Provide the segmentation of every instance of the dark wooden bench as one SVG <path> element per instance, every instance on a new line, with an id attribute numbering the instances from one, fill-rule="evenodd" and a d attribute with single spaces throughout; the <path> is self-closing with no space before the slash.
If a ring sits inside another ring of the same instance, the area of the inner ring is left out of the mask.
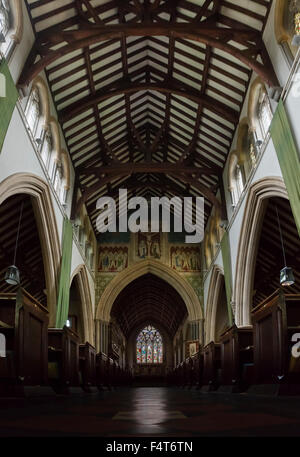
<path id="1" fill-rule="evenodd" d="M 286 294 L 283 290 L 279 289 L 253 309 L 252 314 L 253 329 L 254 363 L 254 386 L 249 389 L 250 392 L 260 393 L 281 394 L 289 395 L 290 394 L 300 394 L 300 358 L 292 356 L 292 346 L 296 343 L 292 342 L 292 335 L 300 332 L 300 295 L 290 294 Z"/>
<path id="2" fill-rule="evenodd" d="M 28 293 L 24 289 L 20 288 L 16 294 L 0 294 L 0 333 L 4 335 L 6 339 L 6 358 L 0 358 L 0 391 L 2 395 L 25 395 L 26 388 L 36 388 L 48 385 L 47 349 L 48 345 L 48 337 L 47 332 L 49 319 L 47 309 Z"/>
<path id="3" fill-rule="evenodd" d="M 199 390 L 202 385 L 203 379 L 203 354 L 201 350 L 199 350 L 199 352 L 192 356 L 193 364 L 193 370 L 191 383 L 191 387 L 194 387 Z"/>
<path id="4" fill-rule="evenodd" d="M 51 385 L 57 393 L 66 394 L 70 393 L 70 387 L 79 387 L 79 339 L 76 333 L 65 326 L 63 329 L 52 328 L 48 329 L 48 355 L 49 381 Z"/>
<path id="5" fill-rule="evenodd" d="M 220 383 L 220 378 L 221 356 L 221 349 L 219 343 L 210 342 L 209 344 L 204 347 L 202 351 L 203 355 L 203 375 L 201 391 L 208 391 L 215 390 L 219 387 Z"/>
<path id="6" fill-rule="evenodd" d="M 221 343 L 221 385 L 218 390 L 220 391 L 235 392 L 240 392 L 246 390 L 249 386 L 244 376 L 246 372 L 245 367 L 248 365 L 253 364 L 253 332 L 251 328 L 239 328 L 233 326 L 228 329 L 222 334 L 220 339 Z"/>
<path id="7" fill-rule="evenodd" d="M 96 380 L 97 386 L 100 391 L 105 389 L 104 388 L 111 390 L 110 379 L 109 370 L 108 359 L 107 355 L 101 352 L 96 355 Z"/>
<path id="8" fill-rule="evenodd" d="M 79 346 L 79 362 L 80 378 L 80 383 L 82 386 L 83 390 L 89 393 L 95 389 L 97 384 L 96 379 L 96 349 L 90 344 L 87 342 Z"/>

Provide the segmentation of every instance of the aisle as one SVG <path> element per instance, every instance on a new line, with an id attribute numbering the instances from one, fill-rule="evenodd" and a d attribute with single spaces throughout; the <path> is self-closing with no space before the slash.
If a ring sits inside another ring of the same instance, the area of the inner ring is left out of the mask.
<path id="1" fill-rule="evenodd" d="M 243 395 L 201 394 L 201 393 L 168 388 L 133 388 L 87 396 L 67 398 L 57 398 L 49 400 L 0 400 L 0 436 L 100 436 L 104 437 L 123 436 L 173 436 L 182 437 L 205 436 L 300 436 L 300 398 L 262 398 Z"/>

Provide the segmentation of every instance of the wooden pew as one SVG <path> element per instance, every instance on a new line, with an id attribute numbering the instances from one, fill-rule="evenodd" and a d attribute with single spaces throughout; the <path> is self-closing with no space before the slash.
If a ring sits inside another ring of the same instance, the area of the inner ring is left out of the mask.
<path id="1" fill-rule="evenodd" d="M 204 347 L 202 351 L 203 355 L 203 377 L 201 391 L 206 392 L 213 390 L 215 390 L 219 387 L 220 383 L 220 379 L 219 375 L 221 363 L 221 351 L 219 343 L 210 342 L 209 344 Z"/>
<path id="2" fill-rule="evenodd" d="M 107 366 L 108 380 L 108 384 L 110 387 L 111 388 L 116 388 L 116 366 L 114 360 L 109 357 L 107 359 Z"/>
<path id="3" fill-rule="evenodd" d="M 300 358 L 293 357 L 291 350 L 293 345 L 292 338 L 293 334 L 300 333 L 300 295 L 291 294 L 287 294 L 281 289 L 279 289 L 253 309 L 252 314 L 254 350 L 254 381 L 255 385 L 249 389 L 249 392 L 291 395 L 295 394 L 300 395 Z"/>
<path id="4" fill-rule="evenodd" d="M 181 362 L 178 366 L 178 371 L 177 382 L 177 386 L 182 386 L 184 383 L 184 362 Z"/>
<path id="5" fill-rule="evenodd" d="M 73 331 L 65 326 L 63 329 L 52 328 L 48 329 L 48 354 L 49 382 L 57 393 L 64 394 L 68 394 L 71 392 L 70 388 L 77 388 L 80 386 L 79 379 L 79 339 L 77 334 Z"/>
<path id="6" fill-rule="evenodd" d="M 94 392 L 96 388 L 97 383 L 96 382 L 96 349 L 90 344 L 87 342 L 84 344 L 79 345 L 79 363 L 80 379 L 80 383 L 84 391 L 88 393 Z"/>
<path id="7" fill-rule="evenodd" d="M 185 373 L 184 386 L 182 387 L 186 387 L 190 389 L 191 389 L 194 384 L 194 374 L 195 376 L 194 369 L 195 369 L 194 364 L 194 359 L 193 357 L 189 357 L 185 360 L 184 365 L 185 363 Z"/>
<path id="8" fill-rule="evenodd" d="M 221 344 L 221 385 L 217 391 L 232 392 L 240 392 L 245 390 L 250 386 L 246 384 L 247 380 L 242 377 L 245 372 L 244 367 L 249 364 L 253 364 L 253 332 L 251 328 L 238 328 L 234 325 L 223 333 L 220 338 Z"/>
<path id="9" fill-rule="evenodd" d="M 98 390 L 102 391 L 105 387 L 109 390 L 111 390 L 110 380 L 109 369 L 109 363 L 107 355 L 101 352 L 96 355 L 96 381 Z"/>
<path id="10" fill-rule="evenodd" d="M 194 367 L 192 379 L 192 383 L 191 387 L 195 387 L 198 391 L 202 385 L 203 379 L 203 354 L 201 350 L 199 350 L 199 352 L 194 355 L 193 354 L 192 360 L 193 358 L 193 367 Z"/>
<path id="11" fill-rule="evenodd" d="M 0 333 L 4 335 L 6 339 L 6 346 L 7 356 L 0 359 L 0 393 L 3 395 L 14 395 L 23 396 L 27 393 L 36 393 L 39 391 L 47 390 L 48 379 L 47 356 L 47 350 L 48 342 L 47 331 L 49 319 L 47 309 L 42 305 L 38 301 L 22 288 L 19 288 L 18 292 L 14 294 L 0 294 Z"/>
<path id="12" fill-rule="evenodd" d="M 189 359 L 187 359 L 182 362 L 182 376 L 181 387 L 184 388 L 188 385 L 189 375 Z"/>

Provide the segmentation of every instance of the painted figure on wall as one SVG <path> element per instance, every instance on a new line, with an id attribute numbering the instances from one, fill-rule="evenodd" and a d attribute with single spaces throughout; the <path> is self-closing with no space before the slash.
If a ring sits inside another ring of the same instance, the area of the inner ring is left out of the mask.
<path id="1" fill-rule="evenodd" d="M 200 252 L 198 248 L 194 247 L 171 247 L 170 253 L 171 265 L 172 268 L 178 271 L 185 272 L 200 271 Z"/>
<path id="2" fill-rule="evenodd" d="M 154 258 L 155 259 L 159 259 L 161 258 L 160 235 L 159 233 L 143 233 L 139 232 L 138 235 L 138 245 L 137 254 L 140 259 L 144 259 L 148 257 Z"/>
<path id="3" fill-rule="evenodd" d="M 128 265 L 128 247 L 101 247 L 99 251 L 99 265 L 98 272 L 118 272 L 124 270 Z"/>

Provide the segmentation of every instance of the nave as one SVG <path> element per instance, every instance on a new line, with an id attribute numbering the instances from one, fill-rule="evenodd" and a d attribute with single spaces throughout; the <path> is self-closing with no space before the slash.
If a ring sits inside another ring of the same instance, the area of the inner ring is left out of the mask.
<path id="1" fill-rule="evenodd" d="M 300 0 L 50 0 L 0 0 L 0 436 L 77 435 L 96 436 L 272 436 L 299 435 L 300 369 L 300 91 Z"/>
<path id="2" fill-rule="evenodd" d="M 248 395 L 205 393 L 165 387 L 152 388 L 148 387 L 144 388 L 119 389 L 112 392 L 104 392 L 94 395 L 55 399 L 7 400 L 0 400 L 0 437 L 101 437 L 105 438 L 116 437 L 153 437 L 157 438 L 168 437 L 180 438 L 207 437 L 257 437 L 300 436 L 300 398 L 284 398 L 256 397 Z"/>

